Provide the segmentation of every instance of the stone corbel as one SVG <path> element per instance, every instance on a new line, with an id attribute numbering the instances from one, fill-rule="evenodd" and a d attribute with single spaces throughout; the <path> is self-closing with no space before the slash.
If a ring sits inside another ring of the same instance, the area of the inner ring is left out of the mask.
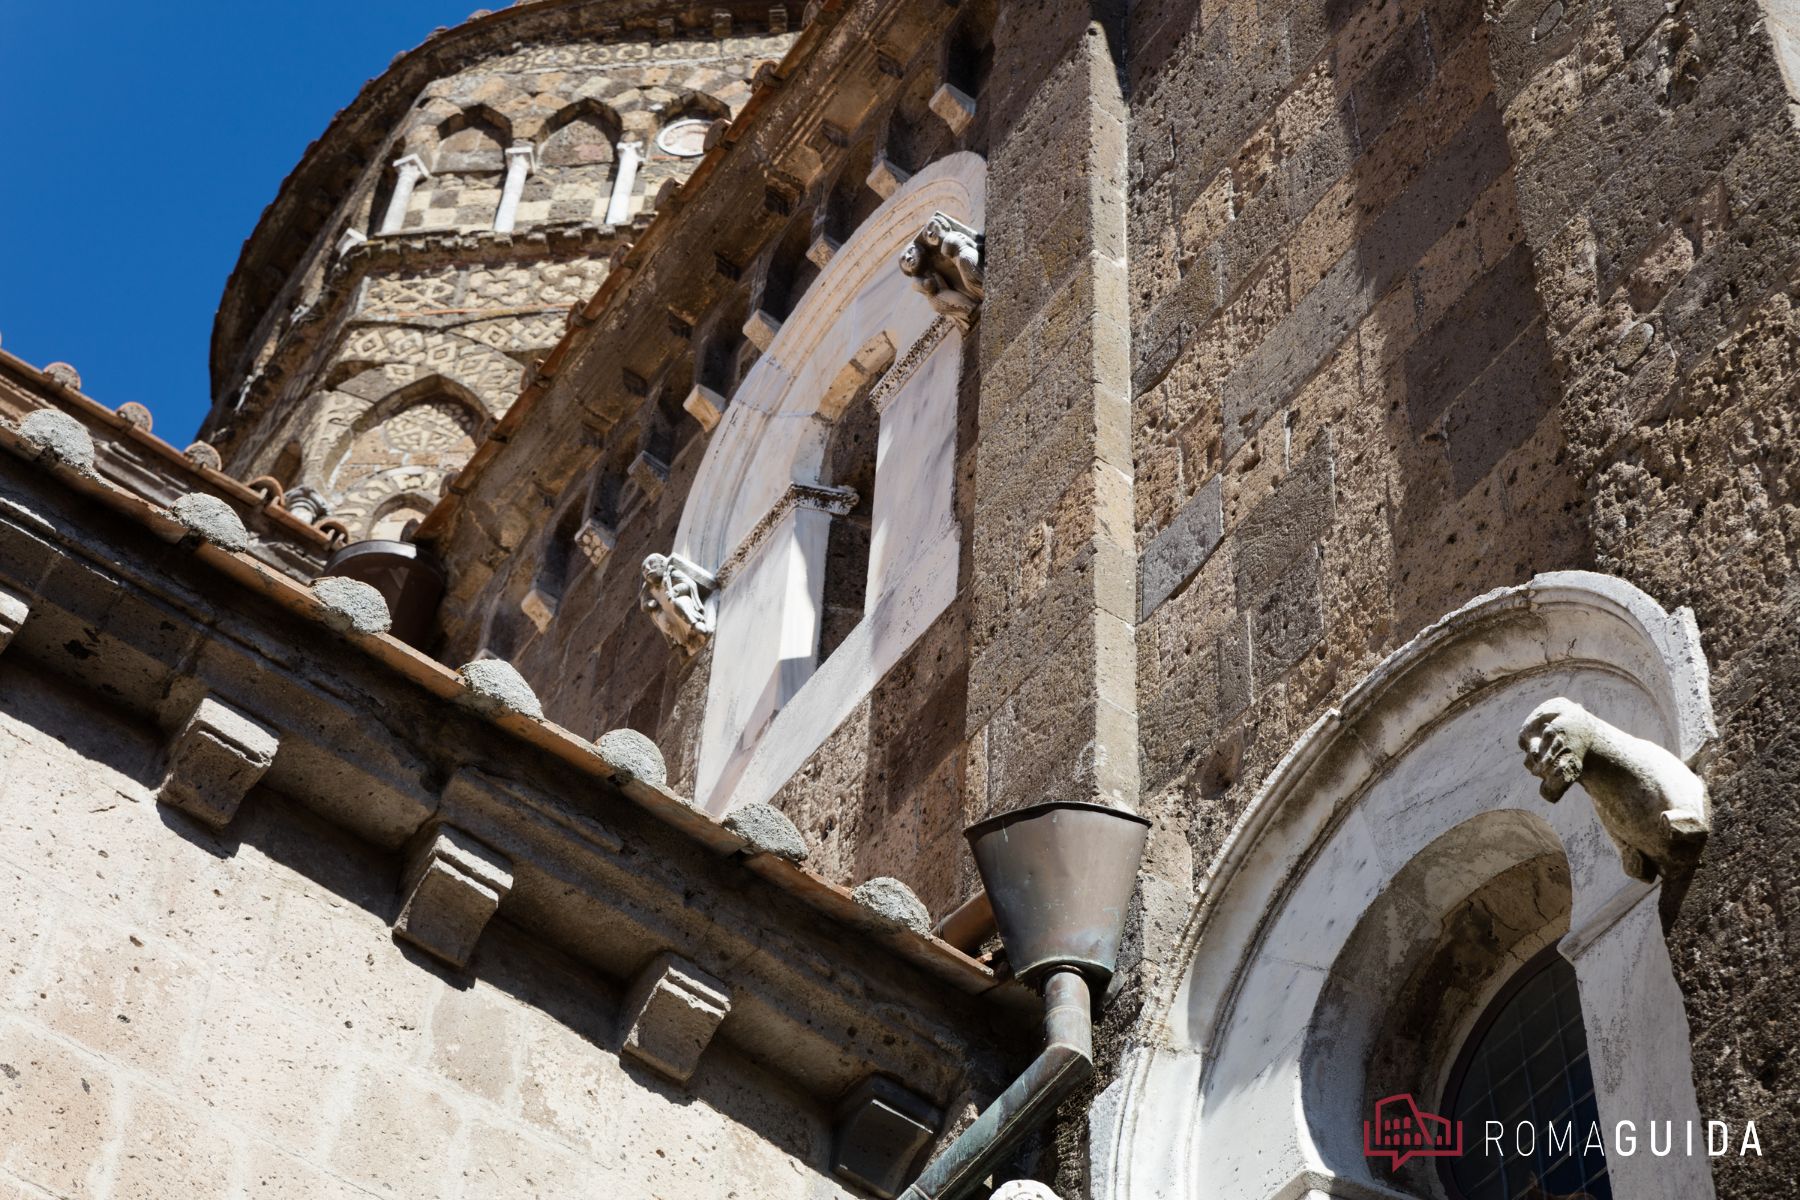
<path id="1" fill-rule="evenodd" d="M 943 1114 L 937 1107 L 883 1076 L 871 1076 L 854 1088 L 840 1105 L 831 1164 L 833 1172 L 886 1199 L 896 1196 L 911 1176 L 913 1164 L 942 1124 Z"/>
<path id="2" fill-rule="evenodd" d="M 167 771 L 156 796 L 159 802 L 179 809 L 213 828 L 222 828 L 233 819 L 245 795 L 264 775 L 272 763 L 280 741 L 276 732 L 248 715 L 206 695 L 169 744 Z"/>
<path id="3" fill-rule="evenodd" d="M 600 567 L 610 555 L 616 544 L 616 531 L 595 516 L 589 515 L 576 532 L 574 541 L 593 567 Z"/>
<path id="4" fill-rule="evenodd" d="M 466 967 L 480 935 L 513 885 L 511 861 L 453 826 L 439 825 L 418 845 L 410 859 L 402 887 L 407 899 L 393 928 L 393 934 L 458 969 Z"/>
<path id="5" fill-rule="evenodd" d="M 939 86 L 928 102 L 931 111 L 941 118 L 955 135 L 960 136 L 965 132 L 973 121 L 977 111 L 975 100 L 960 89 L 948 83 Z"/>
<path id="6" fill-rule="evenodd" d="M 911 173 L 895 164 L 883 154 L 877 154 L 866 180 L 867 186 L 884 200 L 892 197 L 911 177 Z"/>
<path id="7" fill-rule="evenodd" d="M 623 1005 L 622 1051 L 679 1084 L 685 1085 L 698 1067 L 699 1060 L 732 1007 L 729 990 L 724 983 L 692 963 L 666 951 L 655 958 L 637 977 Z"/>
<path id="8" fill-rule="evenodd" d="M 705 432 L 711 432 L 718 424 L 728 402 L 724 394 L 696 382 L 683 402 L 683 407 L 700 425 Z"/>
<path id="9" fill-rule="evenodd" d="M 0 590 L 0 652 L 4 651 L 9 645 L 30 614 L 30 606 L 24 599 L 8 591 Z"/>
<path id="10" fill-rule="evenodd" d="M 540 633 L 546 629 L 554 618 L 560 598 L 554 593 L 539 585 L 535 585 L 520 599 L 520 610 L 533 624 Z"/>
<path id="11" fill-rule="evenodd" d="M 640 451 L 627 468 L 627 475 L 636 485 L 646 500 L 653 500 L 659 495 L 668 478 L 669 468 L 667 464 L 647 451 Z"/>
<path id="12" fill-rule="evenodd" d="M 783 323 L 766 309 L 758 308 L 747 319 L 742 329 L 745 338 L 761 352 L 767 353 Z"/>
<path id="13" fill-rule="evenodd" d="M 1554 804 L 1576 783 L 1582 783 L 1620 855 L 1625 874 L 1646 883 L 1658 878 L 1681 879 L 1692 873 L 1711 828 L 1711 810 L 1704 782 L 1672 752 L 1605 722 L 1574 701 L 1560 696 L 1538 706 L 1525 721 L 1518 738 L 1527 769 L 1541 780 L 1540 796 Z"/>

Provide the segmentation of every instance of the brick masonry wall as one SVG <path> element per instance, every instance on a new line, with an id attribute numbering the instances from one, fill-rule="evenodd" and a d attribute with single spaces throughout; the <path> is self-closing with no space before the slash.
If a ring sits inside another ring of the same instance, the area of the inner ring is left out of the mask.
<path id="1" fill-rule="evenodd" d="M 617 994 L 607 984 L 497 924 L 484 934 L 473 979 L 445 972 L 391 940 L 398 862 L 339 836 L 271 795 L 256 793 L 223 839 L 154 804 L 157 744 L 16 668 L 0 669 L 0 1197 L 289 1197 L 319 1200 L 355 1197 L 781 1196 L 815 1198 L 847 1194 L 815 1169 L 828 1155 L 827 1117 L 776 1080 L 715 1043 L 686 1092 L 618 1059 Z"/>
<path id="2" fill-rule="evenodd" d="M 1585 567 L 1623 575 L 1669 606 L 1693 605 L 1711 661 L 1722 748 L 1706 772 L 1718 807 L 1715 838 L 1671 945 L 1688 1003 L 1702 1109 L 1775 1130 L 1764 1145 L 1791 1143 L 1793 974 L 1777 898 L 1794 887 L 1793 714 L 1800 649 L 1794 630 L 1793 299 L 1800 135 L 1757 4 L 1474 4 L 1463 0 L 1303 0 L 1299 3 L 1140 4 L 1131 17 L 1127 71 L 1132 86 L 1131 283 L 1139 600 L 1138 675 L 1145 810 L 1158 821 L 1133 936 L 1142 948 L 1169 945 L 1193 904 L 1194 883 L 1271 767 L 1321 711 L 1428 622 L 1484 591 L 1554 568 Z M 1721 1197 L 1789 1195 L 1792 1154 L 1720 1162 Z M 1128 982 L 1106 1042 L 1116 1048 L 1136 1012 Z"/>

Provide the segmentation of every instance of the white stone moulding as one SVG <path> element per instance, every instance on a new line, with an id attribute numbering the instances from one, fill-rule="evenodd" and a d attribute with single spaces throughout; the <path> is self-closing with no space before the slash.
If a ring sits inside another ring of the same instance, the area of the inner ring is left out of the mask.
<path id="1" fill-rule="evenodd" d="M 1691 612 L 1668 612 L 1627 582 L 1590 572 L 1555 572 L 1481 597 L 1439 621 L 1388 658 L 1304 733 L 1263 784 L 1212 864 L 1203 895 L 1175 944 L 1146 947 L 1146 957 L 1164 962 L 1117 1078 L 1094 1102 L 1089 1156 L 1094 1200 L 1255 1200 L 1313 1195 L 1389 1200 L 1403 1195 L 1373 1173 L 1360 1144 L 1377 1033 L 1418 956 L 1440 935 L 1439 918 L 1515 865 L 1543 860 L 1566 866 L 1569 911 L 1513 947 L 1519 957 L 1553 943 L 1576 971 L 1601 1121 L 1701 1121 L 1692 1081 L 1687 1020 L 1657 914 L 1662 885 L 1633 878 L 1590 794 L 1575 788 L 1549 804 L 1520 760 L 1519 729 L 1541 704 L 1578 704 L 1692 772 L 1714 741 L 1707 668 Z M 1615 1193 L 1654 1200 L 1709 1200 L 1715 1194 L 1706 1158 L 1608 1157 Z M 1472 1004 L 1444 1031 L 1453 1045 L 1465 1037 L 1482 1005 Z M 1502 961 L 1489 974 L 1502 982 L 1510 969 Z"/>
<path id="2" fill-rule="evenodd" d="M 897 256 L 937 212 L 978 229 L 985 206 L 985 161 L 977 154 L 949 154 L 909 179 L 837 249 L 736 390 L 714 429 L 681 517 L 674 546 L 683 557 L 730 580 L 715 599 L 718 647 L 708 685 L 695 790 L 698 804 L 719 815 L 739 804 L 764 801 L 844 718 L 954 597 L 961 539 L 953 508 L 956 412 L 963 332 L 948 321 L 934 331 L 937 313 L 894 264 Z M 792 487 L 817 485 L 847 364 L 859 364 L 865 378 L 884 368 L 864 618 L 820 668 L 816 657 L 829 512 L 797 503 L 778 512 Z M 905 367 L 885 365 L 895 347 L 915 351 Z M 745 729 L 763 730 L 744 742 Z"/>

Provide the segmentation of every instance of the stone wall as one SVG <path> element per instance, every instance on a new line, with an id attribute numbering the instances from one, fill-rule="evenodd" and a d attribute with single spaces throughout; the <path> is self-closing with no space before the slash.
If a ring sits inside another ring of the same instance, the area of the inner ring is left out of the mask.
<path id="1" fill-rule="evenodd" d="M 1784 785 L 1794 699 L 1792 391 L 1792 271 L 1800 220 L 1793 183 L 1800 156 L 1788 96 L 1757 4 L 1474 4 L 1455 0 L 1304 1 L 1291 5 L 1142 5 L 1133 13 L 1123 62 L 1132 91 L 1131 233 L 1138 680 L 1144 809 L 1158 820 L 1135 928 L 1148 976 L 1193 903 L 1194 889 L 1238 813 L 1298 735 L 1385 655 L 1433 620 L 1482 592 L 1555 568 L 1590 567 L 1629 578 L 1667 606 L 1692 605 L 1710 658 L 1723 749 L 1707 772 L 1719 810 L 1713 842 L 1670 944 L 1689 1008 L 1702 1110 L 1768 1125 L 1784 1144 L 1799 1076 L 1782 1047 L 1792 1008 L 1774 898 L 1792 887 L 1793 803 Z M 1792 1174 L 1780 1156 L 1720 1160 L 1720 1196 L 1785 1196 Z M 1135 1014 L 1131 984 L 1113 1014 L 1115 1049 Z"/>
<path id="2" fill-rule="evenodd" d="M 109 1197 L 564 1197 L 587 1194 L 824 1197 L 850 1194 L 821 1172 L 830 1157 L 830 1114 L 786 1083 L 715 1043 L 685 1090 L 618 1056 L 620 995 L 612 984 L 498 921 L 484 934 L 472 978 L 447 971 L 389 936 L 397 904 L 395 862 L 265 791 L 254 794 L 229 832 L 220 836 L 154 802 L 161 743 L 25 668 L 0 667 L 0 1196 Z"/>
<path id="3" fill-rule="evenodd" d="M 388 426 L 414 404 L 451 406 L 472 438 L 507 411 L 536 361 L 563 336 L 570 310 L 588 299 L 651 214 L 664 189 L 681 183 L 697 164 L 698 140 L 658 138 L 684 122 L 699 130 L 742 109 L 757 65 L 780 60 L 794 35 L 753 28 L 733 35 L 728 19 L 712 38 L 612 31 L 589 42 L 514 47 L 435 79 L 423 88 L 350 193 L 338 199 L 332 232 L 296 270 L 297 306 L 261 331 L 261 342 L 241 351 L 255 366 L 250 385 L 256 415 L 209 420 L 205 433 L 227 447 L 229 468 L 244 476 L 273 474 L 289 489 L 309 488 L 351 538 L 394 537 L 427 512 L 475 447 L 460 435 L 422 442 Z M 511 230 L 496 231 L 509 152 L 521 146 L 532 152 Z M 626 144 L 640 157 L 621 220 L 606 220 Z M 405 158 L 423 167 L 392 232 L 385 232 Z M 362 440 L 380 444 L 380 461 L 345 451 Z"/>
<path id="4" fill-rule="evenodd" d="M 710 648 L 689 659 L 670 646 L 638 604 L 643 558 L 669 551 L 713 432 L 682 405 L 697 382 L 717 392 L 727 406 L 762 352 L 746 326 L 791 319 L 807 287 L 903 180 L 959 150 L 986 150 L 986 108 L 953 126 L 931 102 L 948 73 L 979 100 L 994 11 L 988 3 L 946 8 L 897 3 L 857 9 L 826 28 L 840 51 L 807 63 L 763 96 L 767 105 L 713 169 L 705 189 L 659 217 L 613 310 L 590 309 L 564 344 L 570 352 L 518 428 L 435 519 L 428 541 L 457 563 L 441 613 L 445 656 L 460 660 L 483 650 L 512 660 L 537 689 L 551 718 L 578 732 L 628 726 L 654 735 L 668 758 L 672 787 L 691 795 L 712 663 Z M 968 757 L 964 706 L 975 568 L 969 555 L 979 443 L 980 327 L 964 341 L 958 412 L 955 508 L 963 553 L 956 600 L 773 799 L 798 824 L 812 851 L 807 865 L 848 886 L 886 874 L 912 885 L 937 919 L 976 888 L 960 829 L 978 816 L 982 763 Z M 798 140 L 774 116 L 818 132 Z M 554 600 L 551 613 L 530 599 L 534 590 Z M 778 102 L 806 114 L 770 113 Z M 897 173 L 876 171 L 878 157 Z"/>

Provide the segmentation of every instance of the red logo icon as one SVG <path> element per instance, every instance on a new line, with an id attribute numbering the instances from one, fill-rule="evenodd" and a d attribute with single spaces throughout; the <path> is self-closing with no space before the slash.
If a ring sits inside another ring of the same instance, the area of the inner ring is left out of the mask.
<path id="1" fill-rule="evenodd" d="M 1364 1152 L 1366 1157 L 1390 1156 L 1395 1171 L 1411 1157 L 1460 1157 L 1463 1152 L 1463 1124 L 1421 1110 L 1411 1094 L 1399 1094 L 1379 1100 L 1375 1107 L 1375 1120 L 1364 1122 Z"/>

